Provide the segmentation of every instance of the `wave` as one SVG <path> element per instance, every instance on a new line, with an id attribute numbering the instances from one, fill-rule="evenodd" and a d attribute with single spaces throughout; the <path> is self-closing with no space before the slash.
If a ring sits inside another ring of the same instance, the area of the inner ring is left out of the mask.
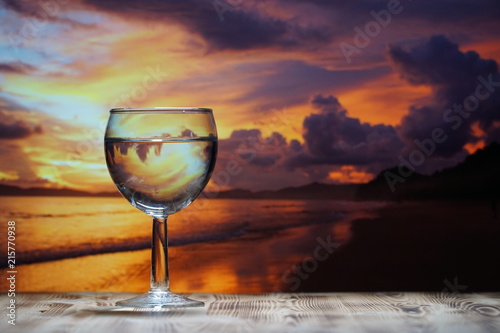
<path id="1" fill-rule="evenodd" d="M 169 246 L 182 246 L 191 244 L 202 243 L 226 241 L 244 236 L 250 234 L 265 234 L 269 238 L 269 233 L 278 232 L 283 230 L 306 226 L 337 222 L 346 218 L 349 214 L 341 213 L 317 214 L 311 214 L 309 213 L 307 218 L 296 216 L 294 220 L 292 216 L 283 216 L 283 220 L 270 219 L 260 220 L 258 224 L 254 221 L 241 221 L 237 224 L 225 224 L 215 225 L 216 230 L 203 231 L 177 236 L 169 237 Z M 37 249 L 25 251 L 18 251 L 16 258 L 16 265 L 28 264 L 73 258 L 85 256 L 119 252 L 143 250 L 151 248 L 151 238 L 141 237 L 139 238 L 117 239 L 104 239 L 94 243 L 83 243 L 61 247 L 54 247 L 47 249 Z M 7 264 L 6 257 L 0 259 L 0 268 L 5 268 Z M 5 257 L 5 253 L 0 257 Z"/>
<path id="2" fill-rule="evenodd" d="M 129 214 L 131 210 L 123 210 L 121 211 L 109 211 L 83 212 L 61 213 L 38 213 L 16 212 L 9 212 L 8 217 L 12 219 L 17 219 L 21 218 L 25 219 L 44 218 L 72 218 L 80 216 L 91 216 L 112 215 Z"/>

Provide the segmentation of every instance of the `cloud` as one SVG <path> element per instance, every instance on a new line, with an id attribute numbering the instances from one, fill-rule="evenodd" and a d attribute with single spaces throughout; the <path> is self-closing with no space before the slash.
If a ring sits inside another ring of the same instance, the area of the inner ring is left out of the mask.
<path id="1" fill-rule="evenodd" d="M 0 114 L 4 113 L 9 114 L 9 112 L 22 111 L 28 111 L 28 109 L 13 100 L 9 97 L 0 96 Z M 3 89 L 0 86 L 0 94 L 2 95 L 6 95 Z"/>
<path id="2" fill-rule="evenodd" d="M 7 14 L 9 20 L 18 20 L 15 24 L 10 23 L 17 28 L 16 34 L 19 33 L 24 37 L 34 37 L 41 29 L 45 29 L 45 24 L 48 22 L 64 24 L 69 26 L 72 28 L 79 28 L 91 26 L 91 24 L 87 24 L 76 21 L 61 15 L 64 12 L 71 9 L 79 10 L 80 5 L 78 1 L 65 1 L 61 0 L 39 1 L 7 0 L 0 0 L 0 6 L 2 3 L 5 8 L 14 12 L 21 16 L 22 20 Z"/>
<path id="3" fill-rule="evenodd" d="M 0 73 L 5 73 L 9 74 L 13 73 L 18 74 L 26 74 L 36 69 L 32 66 L 19 61 L 16 62 L 2 63 L 0 63 Z"/>
<path id="4" fill-rule="evenodd" d="M 28 125 L 24 120 L 18 120 L 7 113 L 7 112 L 0 110 L 0 139 L 20 139 L 28 137 L 34 134 L 40 134 L 44 131 L 40 124 L 33 126 Z"/>
<path id="5" fill-rule="evenodd" d="M 0 140 L 0 156 L 2 156 L 2 161 L 7 162 L 2 164 L 0 171 L 3 174 L 11 175 L 11 177 L 6 179 L 0 176 L 0 182 L 3 184 L 26 187 L 42 186 L 48 184 L 48 181 L 39 177 L 36 172 L 36 168 L 33 164 L 28 154 L 24 153 L 22 148 L 14 141 L 10 141 Z"/>
<path id="6" fill-rule="evenodd" d="M 273 132 L 269 137 L 263 138 L 260 129 L 242 129 L 238 130 L 234 130 L 229 138 L 220 141 L 219 147 L 222 152 L 231 152 L 231 156 L 236 156 L 247 164 L 262 167 L 270 167 L 276 165 L 290 153 L 292 153 L 292 147 L 289 147 L 286 138 L 281 134 L 277 132 Z M 296 144 L 294 139 L 292 145 Z"/>
<path id="7" fill-rule="evenodd" d="M 285 167 L 283 163 L 301 149 L 300 143 L 295 140 L 288 141 L 282 134 L 275 132 L 265 138 L 259 129 L 239 129 L 233 131 L 229 138 L 219 140 L 219 149 L 215 171 L 212 176 L 212 186 L 216 186 L 220 189 L 231 188 L 242 188 L 256 190 L 279 189 L 290 184 L 292 178 L 294 186 L 305 185 L 311 181 L 309 175 L 298 169 L 293 170 Z"/>
<path id="8" fill-rule="evenodd" d="M 219 50 L 228 49 L 242 50 L 246 49 L 273 46 L 277 44 L 286 45 L 291 45 L 294 41 L 285 39 L 288 29 L 287 23 L 276 19 L 259 17 L 257 13 L 249 13 L 238 10 L 225 14 L 226 26 L 221 25 L 213 10 L 208 10 L 194 20 L 185 21 L 186 25 L 193 27 L 195 31 L 202 35 L 209 43 L 211 47 Z"/>
<path id="9" fill-rule="evenodd" d="M 498 16 L 500 15 L 500 3 L 495 0 L 459 1 L 450 0 L 440 0 L 442 1 L 424 2 L 426 1 L 416 2 L 411 2 L 408 6 L 409 9 L 407 13 L 410 18 L 419 20 L 423 23 L 427 22 L 435 24 L 437 21 L 441 24 L 456 25 L 458 21 L 465 29 L 469 29 L 473 25 L 488 31 L 491 35 L 495 33 L 489 29 L 493 26 L 499 26 Z M 438 24 L 436 29 L 443 29 Z M 386 2 L 382 0 L 382 3 Z"/>
<path id="10" fill-rule="evenodd" d="M 302 43 L 310 41 L 316 42 L 329 40 L 329 35 L 322 30 L 315 27 L 304 27 L 295 25 L 288 21 L 264 15 L 255 8 L 256 3 L 250 3 L 246 6 L 232 6 L 226 2 L 219 2 L 219 9 L 216 9 L 218 3 L 211 0 L 192 0 L 178 1 L 174 0 L 164 1 L 151 0 L 141 1 L 138 7 L 136 1 L 131 0 L 125 1 L 112 0 L 108 1 L 86 0 L 82 3 L 98 9 L 134 19 L 145 20 L 169 21 L 182 24 L 186 29 L 202 37 L 208 44 L 209 50 L 245 50 L 257 48 L 276 47 L 300 47 Z M 220 3 L 227 5 L 220 7 Z"/>
<path id="11" fill-rule="evenodd" d="M 474 51 L 463 52 L 459 50 L 458 46 L 443 36 L 434 36 L 424 43 L 408 50 L 396 45 L 389 46 L 389 57 L 402 78 L 413 85 L 426 85 L 432 87 L 433 93 L 431 97 L 431 102 L 426 105 L 417 105 L 411 106 L 407 115 L 401 119 L 401 123 L 397 130 L 403 140 L 411 147 L 415 147 L 415 140 L 422 140 L 432 137 L 432 131 L 437 128 L 441 128 L 447 133 L 448 139 L 443 143 L 436 146 L 436 156 L 450 157 L 462 151 L 465 144 L 478 141 L 471 128 L 474 123 L 478 123 L 481 130 L 487 133 L 486 141 L 491 141 L 491 137 L 495 135 L 495 121 L 500 120 L 500 90 L 493 91 L 473 112 L 464 111 L 463 105 L 468 96 L 474 96 L 476 89 L 481 83 L 480 76 L 487 81 L 489 77 L 495 82 L 499 82 L 498 67 L 496 61 L 483 59 Z"/>
<path id="12" fill-rule="evenodd" d="M 403 145 L 393 127 L 381 124 L 373 125 L 361 122 L 360 119 L 349 117 L 346 111 L 335 97 L 318 95 L 312 99 L 311 103 L 319 112 L 307 116 L 303 123 L 304 135 L 304 148 L 301 153 L 289 159 L 286 164 L 290 167 L 304 167 L 310 165 L 344 165 L 369 166 L 376 169 L 393 164 L 398 152 L 402 149 Z"/>
<path id="13" fill-rule="evenodd" d="M 396 70 L 400 73 L 402 78 L 406 79 L 409 83 L 417 85 L 421 84 L 447 88 L 453 86 L 453 88 L 466 88 L 465 93 L 470 93 L 470 87 L 475 85 L 474 81 L 478 75 L 485 75 L 499 71 L 495 61 L 482 59 L 475 51 L 461 52 L 458 47 L 458 45 L 453 43 L 445 37 L 441 35 L 431 37 L 426 43 L 417 46 L 408 51 L 396 45 L 389 46 L 389 56 L 393 63 Z"/>
<path id="14" fill-rule="evenodd" d="M 34 2 L 23 1 L 9 0 L 4 0 L 0 1 L 5 5 L 5 7 L 27 16 L 33 16 L 37 14 L 40 9 L 37 5 L 34 4 Z"/>
<path id="15" fill-rule="evenodd" d="M 493 24 L 498 26 L 498 15 L 500 15 L 500 3 L 495 0 L 462 1 L 450 0 L 441 0 L 432 2 L 422 1 L 418 2 L 406 1 L 398 1 L 404 10 L 402 14 L 406 20 L 413 20 L 413 22 L 405 22 L 406 25 L 413 23 L 416 20 L 423 23 L 430 22 L 436 26 L 436 22 L 440 23 L 437 28 L 442 28 L 442 24 L 453 24 L 455 27 L 457 22 L 468 22 L 472 23 L 476 26 L 487 23 Z M 338 17 L 342 22 L 342 26 L 349 21 L 356 26 L 361 21 L 366 21 L 371 18 L 369 14 L 371 10 L 378 10 L 387 9 L 388 5 L 387 0 L 343 1 L 317 0 L 284 0 L 281 4 L 290 3 L 303 3 L 316 6 L 324 11 L 328 13 L 342 12 L 344 15 Z M 481 22 L 476 21 L 479 16 L 481 18 Z M 494 30 L 489 32 L 493 34 Z"/>
<path id="16" fill-rule="evenodd" d="M 92 191 L 109 190 L 113 188 L 104 160 L 102 136 L 103 132 L 94 127 L 85 127 L 81 122 L 65 121 L 54 117 L 35 109 L 24 109 L 7 98 L 0 97 L 0 155 L 2 159 L 0 170 L 0 182 L 25 188 L 34 187 L 44 187 L 59 188 L 64 187 Z"/>
<path id="17" fill-rule="evenodd" d="M 277 189 L 288 185 L 299 186 L 315 181 L 344 182 L 348 177 L 350 181 L 360 181 L 359 176 L 364 181 L 372 175 L 395 164 L 397 155 L 404 146 L 393 127 L 380 124 L 374 125 L 362 122 L 357 118 L 349 117 L 346 111 L 335 97 L 331 96 L 316 95 L 311 101 L 312 106 L 318 111 L 307 116 L 303 122 L 303 144 L 296 140 L 288 141 L 282 134 L 275 132 L 265 138 L 259 129 L 246 129 L 234 130 L 229 138 L 220 140 L 218 161 L 213 178 L 216 184 L 223 187 L 258 189 Z M 242 171 L 230 177 L 224 171 L 228 165 L 240 167 Z M 329 178 L 334 173 L 335 179 Z"/>
<path id="18" fill-rule="evenodd" d="M 262 109 L 283 107 L 283 101 L 286 100 L 288 106 L 302 104 L 306 102 L 309 96 L 315 94 L 319 91 L 326 91 L 346 89 L 348 87 L 358 86 L 363 82 L 387 75 L 391 70 L 389 66 L 379 66 L 363 70 L 330 70 L 306 63 L 302 61 L 290 60 L 270 62 L 246 65 L 242 65 L 237 69 L 257 73 L 262 73 L 257 77 L 252 77 L 251 79 L 260 81 L 258 85 L 252 84 L 254 82 L 249 82 L 248 86 L 257 86 L 240 97 L 233 102 L 246 102 L 258 100 L 262 102 L 260 104 Z"/>

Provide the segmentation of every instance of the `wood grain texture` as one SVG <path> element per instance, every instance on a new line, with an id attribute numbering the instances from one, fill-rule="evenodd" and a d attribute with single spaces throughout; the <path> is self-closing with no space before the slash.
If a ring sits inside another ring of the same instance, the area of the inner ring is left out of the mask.
<path id="1" fill-rule="evenodd" d="M 183 333 L 196 332 L 260 332 L 375 332 L 462 332 L 466 333 L 483 332 L 500 332 L 500 293 L 465 294 L 437 293 L 342 293 L 245 295 L 231 294 L 193 294 L 188 296 L 206 302 L 205 308 L 180 309 L 167 311 L 120 308 L 114 306 L 115 301 L 132 296 L 130 294 L 110 293 L 25 293 L 16 295 L 16 326 L 8 325 L 7 306 L 10 299 L 4 294 L 0 297 L 1 313 L 0 332 L 76 332 L 80 333 L 93 332 L 179 332 Z"/>

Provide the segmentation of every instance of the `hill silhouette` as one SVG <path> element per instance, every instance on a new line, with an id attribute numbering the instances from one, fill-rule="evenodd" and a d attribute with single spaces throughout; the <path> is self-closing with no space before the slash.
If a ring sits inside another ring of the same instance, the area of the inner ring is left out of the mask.
<path id="1" fill-rule="evenodd" d="M 302 199 L 315 200 L 321 199 L 342 200 L 353 200 L 359 185 L 357 184 L 326 184 L 314 182 L 310 184 L 298 187 L 290 187 L 271 192 L 270 190 L 253 192 L 246 190 L 238 189 L 221 192 L 217 196 L 213 195 L 210 197 L 215 197 L 223 199 L 234 199 L 238 198 L 245 199 L 275 199 L 298 200 Z"/>
<path id="2" fill-rule="evenodd" d="M 73 197 L 94 196 L 109 197 L 120 196 L 119 192 L 103 192 L 93 193 L 65 188 L 61 189 L 41 188 L 31 188 L 25 189 L 13 186 L 0 184 L 0 196 L 58 196 Z"/>
<path id="3" fill-rule="evenodd" d="M 448 199 L 492 199 L 500 197 L 500 144 L 493 143 L 488 146 L 470 155 L 461 163 L 454 167 L 439 171 L 429 176 L 414 173 L 407 177 L 401 182 L 394 182 L 394 192 L 389 185 L 387 177 L 401 176 L 397 167 L 382 171 L 375 179 L 368 183 L 360 185 L 355 196 L 357 200 L 415 200 Z"/>
<path id="4" fill-rule="evenodd" d="M 236 189 L 213 193 L 208 192 L 205 197 L 208 198 L 231 199 L 287 199 L 291 200 L 296 199 L 321 199 L 344 200 L 353 200 L 357 190 L 358 184 L 349 184 L 333 185 L 317 183 L 313 183 L 299 187 L 291 187 L 275 191 L 263 191 L 253 192 L 248 190 Z M 6 185 L 0 185 L 0 196 L 63 196 L 72 197 L 87 196 L 120 197 L 119 192 L 105 192 L 93 193 L 69 189 L 30 188 L 24 189 L 18 187 Z"/>

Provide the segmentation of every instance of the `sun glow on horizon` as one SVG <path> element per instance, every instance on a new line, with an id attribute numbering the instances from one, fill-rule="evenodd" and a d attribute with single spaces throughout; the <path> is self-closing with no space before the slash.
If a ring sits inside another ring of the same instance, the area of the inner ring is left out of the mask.
<path id="1" fill-rule="evenodd" d="M 219 171 L 224 171 L 230 161 L 237 161 L 243 173 L 232 177 L 230 182 L 222 186 L 209 183 L 208 188 L 274 189 L 301 185 L 319 180 L 329 183 L 361 183 L 371 180 L 382 164 L 371 161 L 332 160 L 311 151 L 306 136 L 305 122 L 315 123 L 313 115 L 323 116 L 322 121 L 329 119 L 321 109 L 330 96 L 336 98 L 346 113 L 343 119 L 371 131 L 377 126 L 402 137 L 399 126 L 412 107 L 426 106 L 433 102 L 436 86 L 429 83 L 410 84 L 388 52 L 388 45 L 412 46 L 423 43 L 443 31 L 428 24 L 428 19 L 416 17 L 403 29 L 396 23 L 389 26 L 349 61 L 339 50 L 339 43 L 353 40 L 351 21 L 344 21 L 341 14 L 358 19 L 362 13 L 321 3 L 277 5 L 248 2 L 226 13 L 228 21 L 222 22 L 212 6 L 187 8 L 185 3 L 165 1 L 154 5 L 154 10 L 144 7 L 111 6 L 83 1 L 62 4 L 43 21 L 42 4 L 2 5 L 0 16 L 6 22 L 0 29 L 6 40 L 0 44 L 0 128 L 5 129 L 0 140 L 3 163 L 0 169 L 0 183 L 24 187 L 69 188 L 95 192 L 113 190 L 104 160 L 103 139 L 109 109 L 116 107 L 188 106 L 213 108 L 221 144 Z M 461 27 L 442 22 L 450 31 L 444 38 L 459 45 L 459 56 L 473 50 L 482 59 L 500 60 L 499 37 L 483 27 L 497 24 L 486 16 L 481 26 Z M 461 147 L 471 153 L 485 146 L 487 134 L 476 125 L 471 127 L 471 139 Z M 346 140 L 338 140 L 337 151 L 357 149 L 367 142 L 350 145 L 349 133 L 342 133 Z M 323 137 L 335 140 L 320 124 L 314 124 L 312 131 L 320 142 Z M 273 143 L 263 148 L 251 141 L 256 132 L 265 140 L 273 137 Z M 256 151 L 241 155 L 239 145 L 248 146 Z M 381 128 L 375 137 L 381 140 L 388 138 Z M 482 15 L 466 13 L 476 20 Z"/>

